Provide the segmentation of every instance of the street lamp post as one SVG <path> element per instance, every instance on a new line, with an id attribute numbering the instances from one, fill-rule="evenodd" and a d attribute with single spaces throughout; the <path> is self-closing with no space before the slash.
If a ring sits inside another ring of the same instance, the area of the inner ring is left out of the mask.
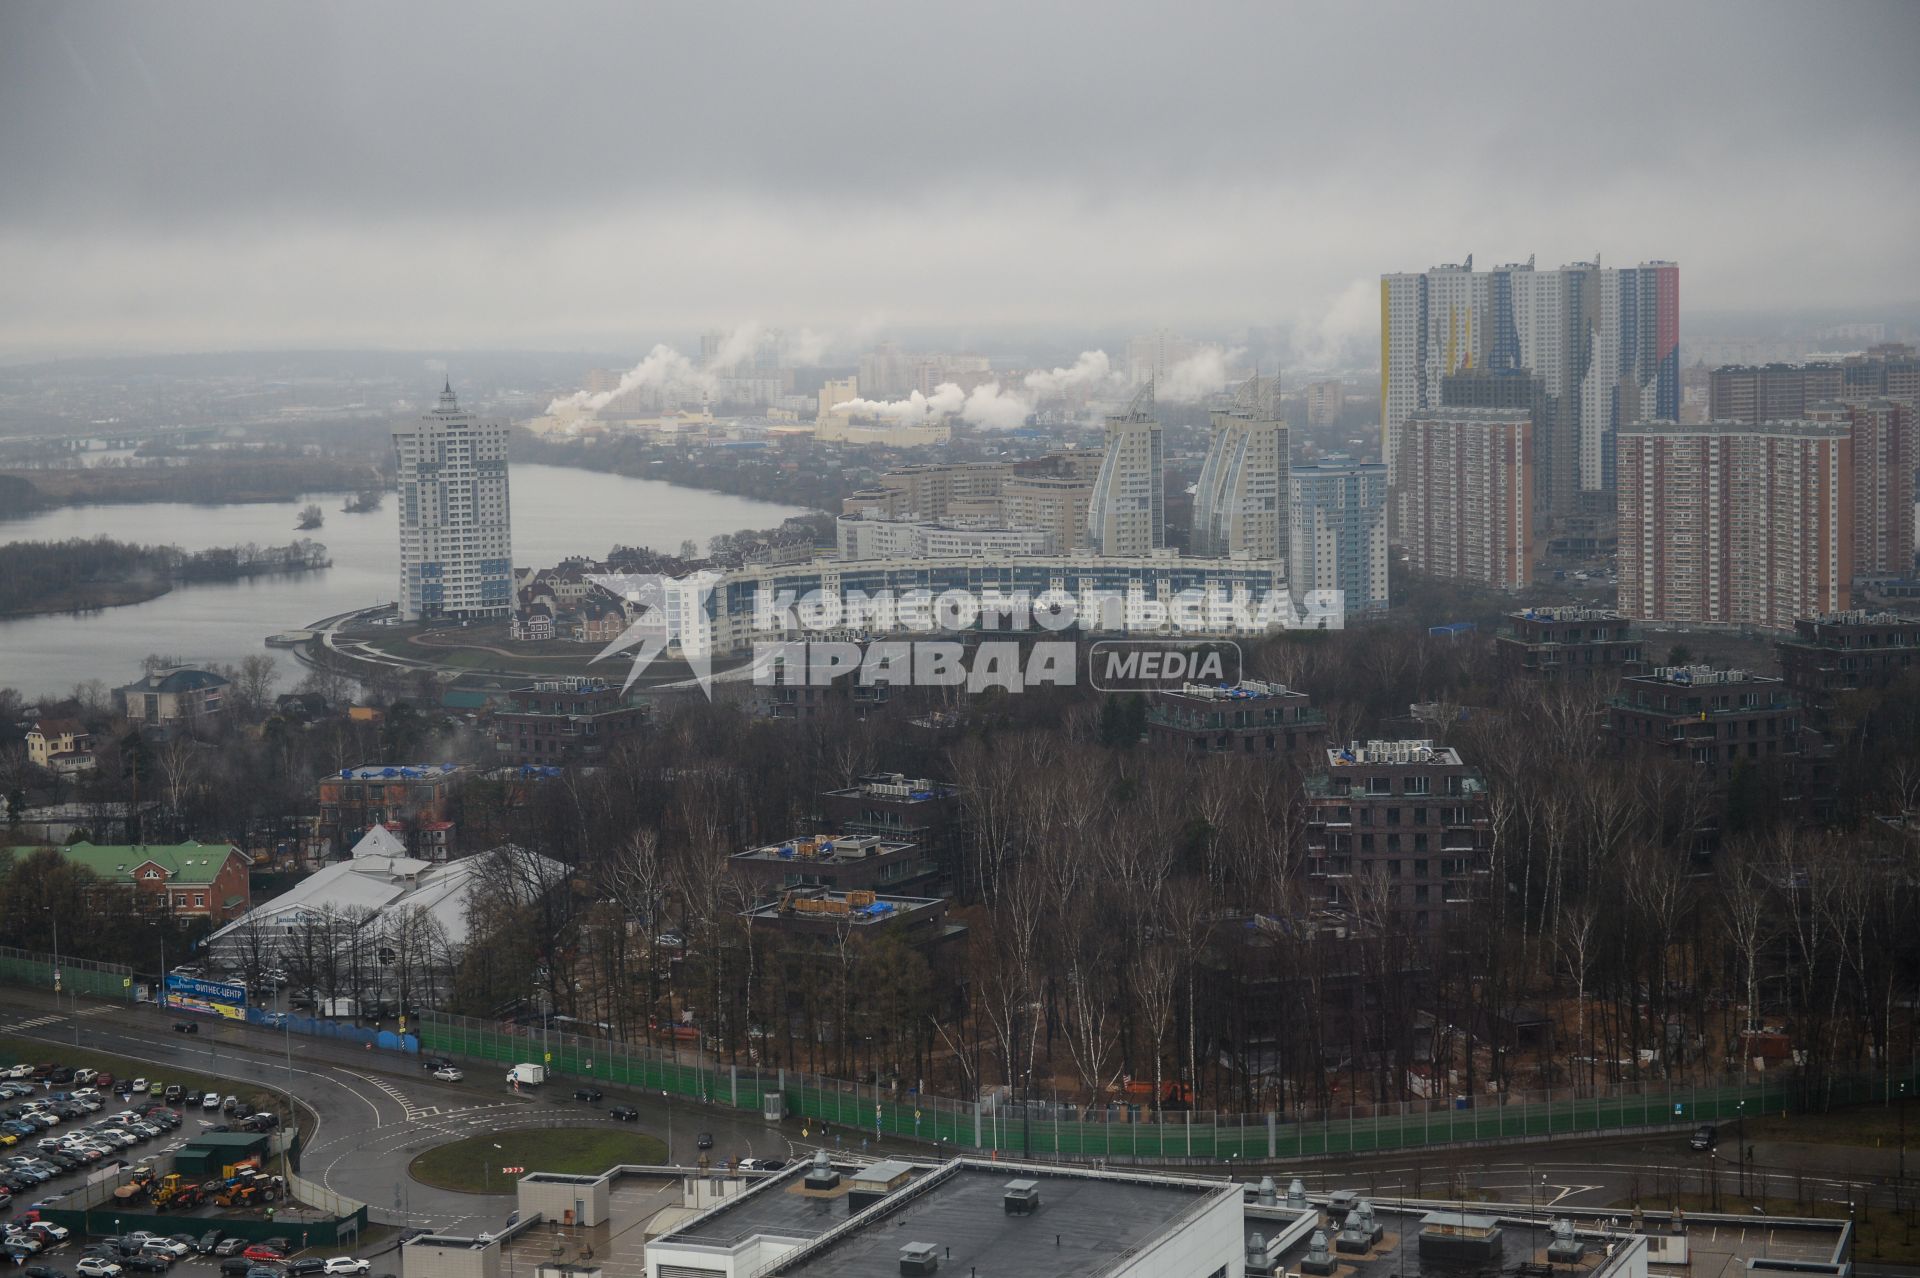
<path id="1" fill-rule="evenodd" d="M 1905 1121 L 1905 1093 L 1908 1085 L 1903 1081 L 1900 1085 L 1898 1105 L 1899 1121 L 1898 1180 L 1904 1193 L 1905 1165 L 1905 1139 L 1904 1135 Z"/>

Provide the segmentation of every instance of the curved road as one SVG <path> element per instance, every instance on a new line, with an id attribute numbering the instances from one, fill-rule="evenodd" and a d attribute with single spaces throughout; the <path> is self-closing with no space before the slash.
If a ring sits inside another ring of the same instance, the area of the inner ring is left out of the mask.
<path id="1" fill-rule="evenodd" d="M 513 1207 L 510 1193 L 471 1194 L 435 1188 L 413 1181 L 407 1171 L 413 1158 L 428 1148 L 473 1135 L 517 1127 L 605 1127 L 607 1106 L 628 1103 L 642 1112 L 635 1128 L 665 1141 L 671 1125 L 670 1161 L 694 1164 L 698 1131 L 714 1134 L 714 1156 L 792 1155 L 792 1146 L 780 1130 L 742 1112 L 675 1101 L 670 1116 L 662 1098 L 612 1090 L 598 1105 L 570 1101 L 571 1084 L 555 1085 L 543 1095 L 515 1094 L 505 1085 L 503 1068 L 477 1066 L 463 1083 L 439 1083 L 420 1071 L 416 1058 L 258 1027 L 200 1019 L 201 1033 L 190 1037 L 172 1032 L 177 1015 L 144 1003 L 130 1007 L 18 989 L 0 992 L 0 1034 L 38 1039 L 83 1061 L 88 1048 L 151 1064 L 157 1072 L 181 1067 L 291 1092 L 314 1117 L 300 1160 L 302 1176 L 346 1196 L 367 1202 L 381 1222 L 456 1230 L 497 1225 Z"/>

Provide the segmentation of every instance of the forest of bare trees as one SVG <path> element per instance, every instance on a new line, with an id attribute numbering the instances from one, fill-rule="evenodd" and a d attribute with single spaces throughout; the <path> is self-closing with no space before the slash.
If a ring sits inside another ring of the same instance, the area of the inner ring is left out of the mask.
<path id="1" fill-rule="evenodd" d="M 1909 683 L 1844 700 L 1833 712 L 1824 786 L 1789 802 L 1757 777 L 1717 790 L 1686 765 L 1615 752 L 1594 690 L 1502 679 L 1486 647 L 1384 627 L 1274 641 L 1249 654 L 1251 671 L 1311 691 L 1334 739 L 1421 735 L 1449 743 L 1487 780 L 1488 889 L 1423 931 L 1363 876 L 1338 914 L 1314 908 L 1303 882 L 1305 776 L 1294 765 L 1264 757 L 1169 757 L 1141 740 L 1132 703 L 1075 687 L 981 696 L 928 718 L 908 693 L 868 720 L 832 713 L 801 722 L 760 718 L 738 701 L 662 700 L 650 728 L 592 772 L 571 771 L 527 791 L 482 778 L 459 791 L 452 816 L 470 848 L 512 847 L 568 867 L 562 884 L 532 884 L 508 854 L 476 901 L 447 989 L 420 992 L 446 1010 L 486 1018 L 561 1015 L 636 1043 L 702 1049 L 721 1061 L 914 1081 L 950 1097 L 1001 1087 L 1090 1106 L 1121 1094 L 1155 1104 L 1250 1112 L 1402 1100 L 1413 1087 L 1471 1095 L 1545 1088 L 1581 1094 L 1652 1080 L 1704 1082 L 1784 1070 L 1815 1103 L 1834 1077 L 1911 1068 L 1916 844 L 1910 819 L 1920 792 L 1920 689 Z M 727 867 L 730 853 L 812 829 L 819 794 L 879 768 L 952 782 L 963 797 L 967 825 L 950 886 L 961 942 L 933 951 L 888 933 L 798 936 L 753 916 L 756 890 Z M 238 775 L 260 777 L 250 801 L 299 808 L 318 770 L 366 760 L 402 731 L 439 758 L 484 758 L 488 742 L 450 719 L 392 712 L 382 726 L 284 722 L 205 760 L 181 813 L 214 838 Z M 1428 705 L 1426 724 L 1405 721 L 1414 702 Z"/>

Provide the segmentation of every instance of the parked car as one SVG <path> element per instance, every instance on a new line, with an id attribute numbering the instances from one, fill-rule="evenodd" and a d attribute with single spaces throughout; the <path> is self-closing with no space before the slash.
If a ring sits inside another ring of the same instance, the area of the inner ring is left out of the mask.
<path id="1" fill-rule="evenodd" d="M 254 1267 L 252 1262 L 236 1255 L 227 1257 L 220 1262 L 220 1272 L 224 1278 L 241 1278 Z"/>
<path id="2" fill-rule="evenodd" d="M 69 1278 L 66 1274 L 59 1270 L 43 1265 L 29 1265 L 23 1270 L 25 1278 Z"/>
<path id="3" fill-rule="evenodd" d="M 246 1247 L 240 1254 L 248 1260 L 273 1262 L 285 1260 L 285 1253 L 263 1244 L 256 1244 Z"/>
<path id="4" fill-rule="evenodd" d="M 120 1278 L 123 1272 L 122 1267 L 113 1261 L 100 1256 L 85 1256 L 76 1264 L 76 1272 L 84 1278 Z"/>
<path id="5" fill-rule="evenodd" d="M 199 1030 L 199 1024 L 189 1021 L 179 1021 L 174 1023 L 173 1028 L 175 1032 L 186 1034 L 197 1034 Z"/>
<path id="6" fill-rule="evenodd" d="M 201 1106 L 204 1111 L 218 1110 L 221 1103 L 221 1096 L 213 1091 L 204 1094 L 201 1100 Z"/>
<path id="7" fill-rule="evenodd" d="M 212 1253 L 220 1240 L 221 1235 L 219 1229 L 210 1229 L 197 1240 L 195 1246 L 196 1251 L 203 1255 Z"/>
<path id="8" fill-rule="evenodd" d="M 128 1270 L 138 1273 L 165 1273 L 172 1265 L 174 1258 L 170 1253 L 158 1249 L 145 1248 L 125 1258 L 123 1264 Z"/>
<path id="9" fill-rule="evenodd" d="M 70 1235 L 70 1230 L 66 1227 L 47 1221 L 34 1221 L 26 1226 L 27 1232 L 39 1235 L 45 1240 L 55 1242 L 66 1241 Z"/>
<path id="10" fill-rule="evenodd" d="M 326 1268 L 326 1261 L 318 1258 L 308 1258 L 291 1261 L 287 1266 L 285 1272 L 292 1278 L 303 1278 L 307 1275 L 325 1274 Z"/>
<path id="11" fill-rule="evenodd" d="M 598 1088 L 584 1087 L 574 1090 L 572 1099 L 590 1102 L 598 1102 L 603 1099 L 603 1093 Z"/>
<path id="12" fill-rule="evenodd" d="M 1689 1140 L 1690 1149 L 1697 1152 L 1714 1150 L 1717 1146 L 1717 1126 L 1710 1124 L 1703 1124 L 1696 1128 Z"/>
<path id="13" fill-rule="evenodd" d="M 170 1105 L 180 1102 L 186 1096 L 183 1086 L 179 1084 L 169 1084 L 163 1092 L 163 1100 Z"/>
<path id="14" fill-rule="evenodd" d="M 635 1108 L 627 1106 L 618 1106 L 608 1109 L 609 1117 L 617 1121 L 634 1122 L 638 1119 L 638 1112 Z"/>
<path id="15" fill-rule="evenodd" d="M 242 1237 L 236 1236 L 226 1238 L 217 1243 L 212 1253 L 221 1257 L 237 1257 L 249 1244 L 248 1240 Z"/>
<path id="16" fill-rule="evenodd" d="M 370 1270 L 370 1264 L 368 1260 L 341 1256 L 325 1260 L 324 1273 L 328 1275 L 364 1275 Z"/>
<path id="17" fill-rule="evenodd" d="M 143 1093 L 147 1092 L 149 1084 L 147 1079 L 143 1077 L 135 1077 L 131 1084 L 130 1090 L 136 1093 Z"/>
<path id="18" fill-rule="evenodd" d="M 432 1071 L 432 1077 L 437 1080 L 447 1082 L 458 1082 L 463 1080 L 465 1074 L 459 1069 L 451 1065 L 443 1065 Z"/>

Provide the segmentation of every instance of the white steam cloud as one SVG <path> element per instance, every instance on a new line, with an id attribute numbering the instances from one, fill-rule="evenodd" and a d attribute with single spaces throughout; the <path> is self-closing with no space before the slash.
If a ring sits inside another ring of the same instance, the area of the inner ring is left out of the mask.
<path id="1" fill-rule="evenodd" d="M 834 406 L 831 412 L 910 424 L 953 415 L 987 429 L 1013 429 L 1024 425 L 1042 401 L 1064 398 L 1122 398 L 1131 391 L 1129 381 L 1103 349 L 1083 352 L 1071 366 L 1028 372 L 1016 390 L 994 380 L 965 393 L 956 383 L 940 383 L 930 397 L 916 390 L 903 399 L 890 401 L 855 399 Z M 1172 367 L 1155 394 L 1170 401 L 1201 401 L 1227 385 L 1229 365 L 1245 353 L 1243 349 L 1205 348 Z"/>
<path id="2" fill-rule="evenodd" d="M 965 420 L 990 429 L 1012 429 L 1023 425 L 1033 409 L 1023 397 L 1003 391 L 998 381 L 981 384 L 968 393 L 952 382 L 939 384 L 930 397 L 917 390 L 904 399 L 892 401 L 856 399 L 840 403 L 831 410 L 838 414 L 857 415 L 906 424 L 918 424 L 931 418 L 958 415 Z"/>
<path id="3" fill-rule="evenodd" d="M 1228 366 L 1245 354 L 1243 347 L 1229 350 L 1208 346 L 1176 363 L 1166 371 L 1164 381 L 1155 387 L 1156 396 L 1170 401 L 1189 402 L 1201 401 L 1224 388 L 1228 380 Z"/>
<path id="4" fill-rule="evenodd" d="M 642 387 L 652 386 L 690 397 L 700 397 L 711 393 L 716 384 L 713 374 L 700 368 L 677 350 L 664 344 L 656 344 L 642 361 L 624 374 L 614 389 L 598 393 L 582 391 L 556 398 L 547 407 L 548 416 L 570 410 L 585 413 L 597 412 L 618 397 Z"/>
<path id="5" fill-rule="evenodd" d="M 759 322 L 748 322 L 729 331 L 708 361 L 701 365 L 667 344 L 656 344 L 644 359 L 624 374 L 613 390 L 596 393 L 582 391 L 556 398 L 547 407 L 548 416 L 563 412 L 590 414 L 599 411 L 617 398 L 642 387 L 658 387 L 667 398 L 708 399 L 717 391 L 719 373 L 751 360 L 770 333 Z M 816 364 L 833 343 L 830 335 L 807 328 L 781 335 L 783 359 L 789 365 Z"/>
<path id="6" fill-rule="evenodd" d="M 1037 370 L 1026 375 L 1024 382 L 1027 392 L 1036 399 L 1056 398 L 1076 394 L 1094 396 L 1105 394 L 1118 394 L 1124 387 L 1124 378 L 1113 366 L 1111 360 L 1104 350 L 1083 351 L 1071 367 Z"/>

